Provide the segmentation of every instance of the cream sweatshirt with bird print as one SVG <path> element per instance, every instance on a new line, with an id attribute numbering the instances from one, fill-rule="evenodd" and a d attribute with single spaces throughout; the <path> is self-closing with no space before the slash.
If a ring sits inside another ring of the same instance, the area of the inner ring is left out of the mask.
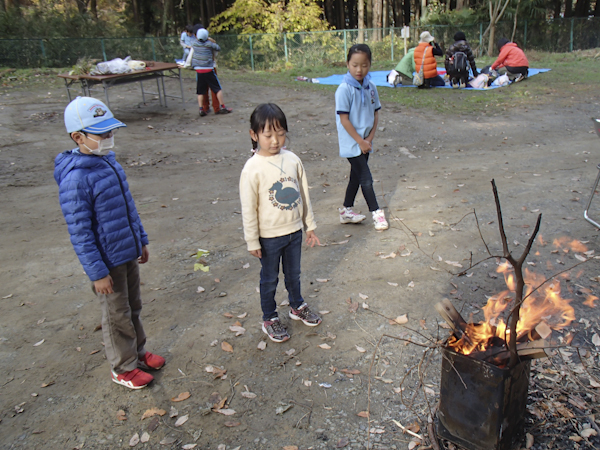
<path id="1" fill-rule="evenodd" d="M 283 236 L 296 232 L 304 227 L 305 231 L 317 229 L 309 197 L 307 177 L 301 159 L 290 151 L 282 149 L 279 154 L 267 157 L 256 154 L 248 159 L 242 171 L 240 179 L 240 193 L 244 234 L 247 245 L 248 251 L 261 249 L 259 238 L 271 238 Z"/>

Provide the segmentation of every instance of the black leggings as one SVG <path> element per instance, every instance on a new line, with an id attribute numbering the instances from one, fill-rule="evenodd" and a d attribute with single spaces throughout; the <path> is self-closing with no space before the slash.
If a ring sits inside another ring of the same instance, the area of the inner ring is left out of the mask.
<path id="1" fill-rule="evenodd" d="M 528 67 L 526 66 L 510 67 L 512 66 L 505 66 L 507 72 L 511 74 L 522 74 L 526 79 L 528 76 Z"/>
<path id="2" fill-rule="evenodd" d="M 353 206 L 360 185 L 363 195 L 367 203 L 370 213 L 379 209 L 379 208 L 373 186 L 373 179 L 368 164 L 369 153 L 359 155 L 360 156 L 348 158 L 351 168 L 350 176 L 346 192 L 344 203 L 344 207 L 349 208 Z"/>

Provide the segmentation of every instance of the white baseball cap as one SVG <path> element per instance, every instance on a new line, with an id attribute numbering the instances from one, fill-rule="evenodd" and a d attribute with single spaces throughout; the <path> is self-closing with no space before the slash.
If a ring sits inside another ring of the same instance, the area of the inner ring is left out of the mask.
<path id="1" fill-rule="evenodd" d="M 79 96 L 66 107 L 64 115 L 65 125 L 68 133 L 79 131 L 95 134 L 102 134 L 114 129 L 127 126 L 125 124 L 114 118 L 114 115 L 104 103 L 94 98 Z"/>
<path id="2" fill-rule="evenodd" d="M 209 34 L 207 30 L 203 28 L 200 28 L 197 32 L 197 39 L 201 41 L 206 41 L 208 38 Z"/>

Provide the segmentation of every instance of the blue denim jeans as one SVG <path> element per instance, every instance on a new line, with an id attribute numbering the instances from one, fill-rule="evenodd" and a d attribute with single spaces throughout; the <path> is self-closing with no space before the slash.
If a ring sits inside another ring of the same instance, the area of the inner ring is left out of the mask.
<path id="1" fill-rule="evenodd" d="M 298 231 L 288 235 L 272 238 L 260 238 L 262 256 L 261 260 L 260 287 L 261 306 L 263 314 L 263 322 L 277 317 L 275 295 L 279 279 L 279 267 L 282 262 L 284 281 L 288 295 L 290 306 L 295 309 L 299 308 L 305 300 L 301 297 L 300 278 L 300 270 L 302 239 L 302 229 Z"/>

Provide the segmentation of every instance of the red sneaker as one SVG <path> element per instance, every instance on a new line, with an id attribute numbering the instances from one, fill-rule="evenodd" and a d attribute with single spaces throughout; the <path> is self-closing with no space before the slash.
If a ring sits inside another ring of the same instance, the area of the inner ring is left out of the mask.
<path id="1" fill-rule="evenodd" d="M 127 387 L 131 389 L 140 389 L 146 387 L 149 383 L 153 381 L 154 377 L 153 376 L 138 369 L 134 369 L 134 370 L 120 374 L 118 374 L 111 370 L 111 378 L 115 383 L 120 384 Z"/>
<path id="2" fill-rule="evenodd" d="M 143 357 L 138 359 L 138 367 L 142 369 L 147 370 L 152 369 L 157 370 L 163 367 L 165 363 L 165 359 L 159 355 L 155 355 L 147 351 Z"/>

